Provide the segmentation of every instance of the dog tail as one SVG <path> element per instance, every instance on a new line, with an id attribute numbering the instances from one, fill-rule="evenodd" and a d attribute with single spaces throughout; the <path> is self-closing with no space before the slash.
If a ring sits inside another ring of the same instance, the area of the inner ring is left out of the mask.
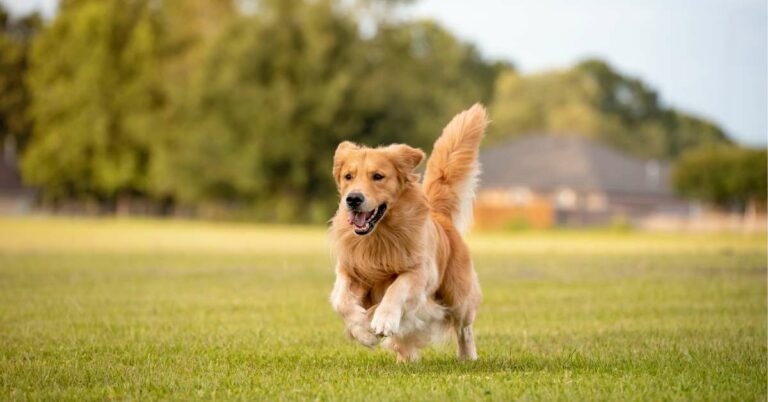
<path id="1" fill-rule="evenodd" d="M 424 188 L 426 196 L 433 210 L 451 219 L 454 225 L 461 233 L 465 232 L 472 220 L 472 206 L 480 168 L 478 160 L 479 145 L 489 122 L 487 111 L 483 105 L 476 103 L 471 108 L 456 115 L 443 130 L 442 134 L 435 143 L 427 164 L 424 181 Z"/>

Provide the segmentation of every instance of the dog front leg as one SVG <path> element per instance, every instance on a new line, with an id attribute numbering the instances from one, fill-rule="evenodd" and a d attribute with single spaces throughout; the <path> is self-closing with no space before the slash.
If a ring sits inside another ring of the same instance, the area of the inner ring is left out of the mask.
<path id="1" fill-rule="evenodd" d="M 371 320 L 371 328 L 375 334 L 385 336 L 390 336 L 398 333 L 403 314 L 404 308 L 415 308 L 421 303 L 426 301 L 426 279 L 422 273 L 417 271 L 410 271 L 399 275 L 386 291 Z"/>
<path id="2" fill-rule="evenodd" d="M 330 298 L 333 309 L 341 316 L 345 323 L 347 333 L 354 339 L 365 346 L 372 347 L 376 345 L 378 339 L 371 331 L 367 322 L 365 309 L 362 305 L 362 300 L 367 290 L 362 285 L 353 280 L 337 265 L 336 272 L 336 280 Z"/>

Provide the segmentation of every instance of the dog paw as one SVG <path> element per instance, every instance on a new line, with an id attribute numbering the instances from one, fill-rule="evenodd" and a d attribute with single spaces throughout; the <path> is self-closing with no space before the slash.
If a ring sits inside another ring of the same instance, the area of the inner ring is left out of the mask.
<path id="1" fill-rule="evenodd" d="M 371 348 L 375 346 L 378 342 L 378 337 L 367 328 L 361 325 L 357 325 L 349 328 L 349 335 L 355 340 L 364 346 Z"/>
<path id="2" fill-rule="evenodd" d="M 378 308 L 371 321 L 371 328 L 376 335 L 388 337 L 398 332 L 400 324 L 401 314 L 395 311 Z"/>

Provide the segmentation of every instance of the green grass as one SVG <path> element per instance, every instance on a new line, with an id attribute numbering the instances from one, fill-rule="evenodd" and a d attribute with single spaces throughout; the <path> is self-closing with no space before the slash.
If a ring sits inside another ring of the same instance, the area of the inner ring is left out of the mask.
<path id="1" fill-rule="evenodd" d="M 89 399 L 440 400 L 766 400 L 766 236 L 742 235 L 666 235 L 569 232 L 474 235 L 470 239 L 485 296 L 476 329 L 480 360 L 472 363 L 456 362 L 451 341 L 428 350 L 420 362 L 404 365 L 382 350 L 370 351 L 349 342 L 342 336 L 342 324 L 326 301 L 333 281 L 331 257 L 322 228 L 261 226 L 166 221 L 37 219 L 0 219 L 0 399 L 85 400 Z"/>

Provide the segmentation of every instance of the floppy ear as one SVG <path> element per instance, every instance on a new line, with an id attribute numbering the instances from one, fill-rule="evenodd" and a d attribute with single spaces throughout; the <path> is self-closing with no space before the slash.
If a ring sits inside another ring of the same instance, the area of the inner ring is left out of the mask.
<path id="1" fill-rule="evenodd" d="M 334 155 L 333 166 L 332 174 L 337 182 L 339 181 L 339 177 L 341 169 L 342 168 L 344 159 L 347 153 L 352 150 L 360 149 L 360 146 L 349 141 L 344 141 L 338 145 Z"/>
<path id="2" fill-rule="evenodd" d="M 418 181 L 418 175 L 412 172 L 419 165 L 426 155 L 422 150 L 403 144 L 395 144 L 388 147 L 394 163 L 401 177 L 408 181 Z"/>

